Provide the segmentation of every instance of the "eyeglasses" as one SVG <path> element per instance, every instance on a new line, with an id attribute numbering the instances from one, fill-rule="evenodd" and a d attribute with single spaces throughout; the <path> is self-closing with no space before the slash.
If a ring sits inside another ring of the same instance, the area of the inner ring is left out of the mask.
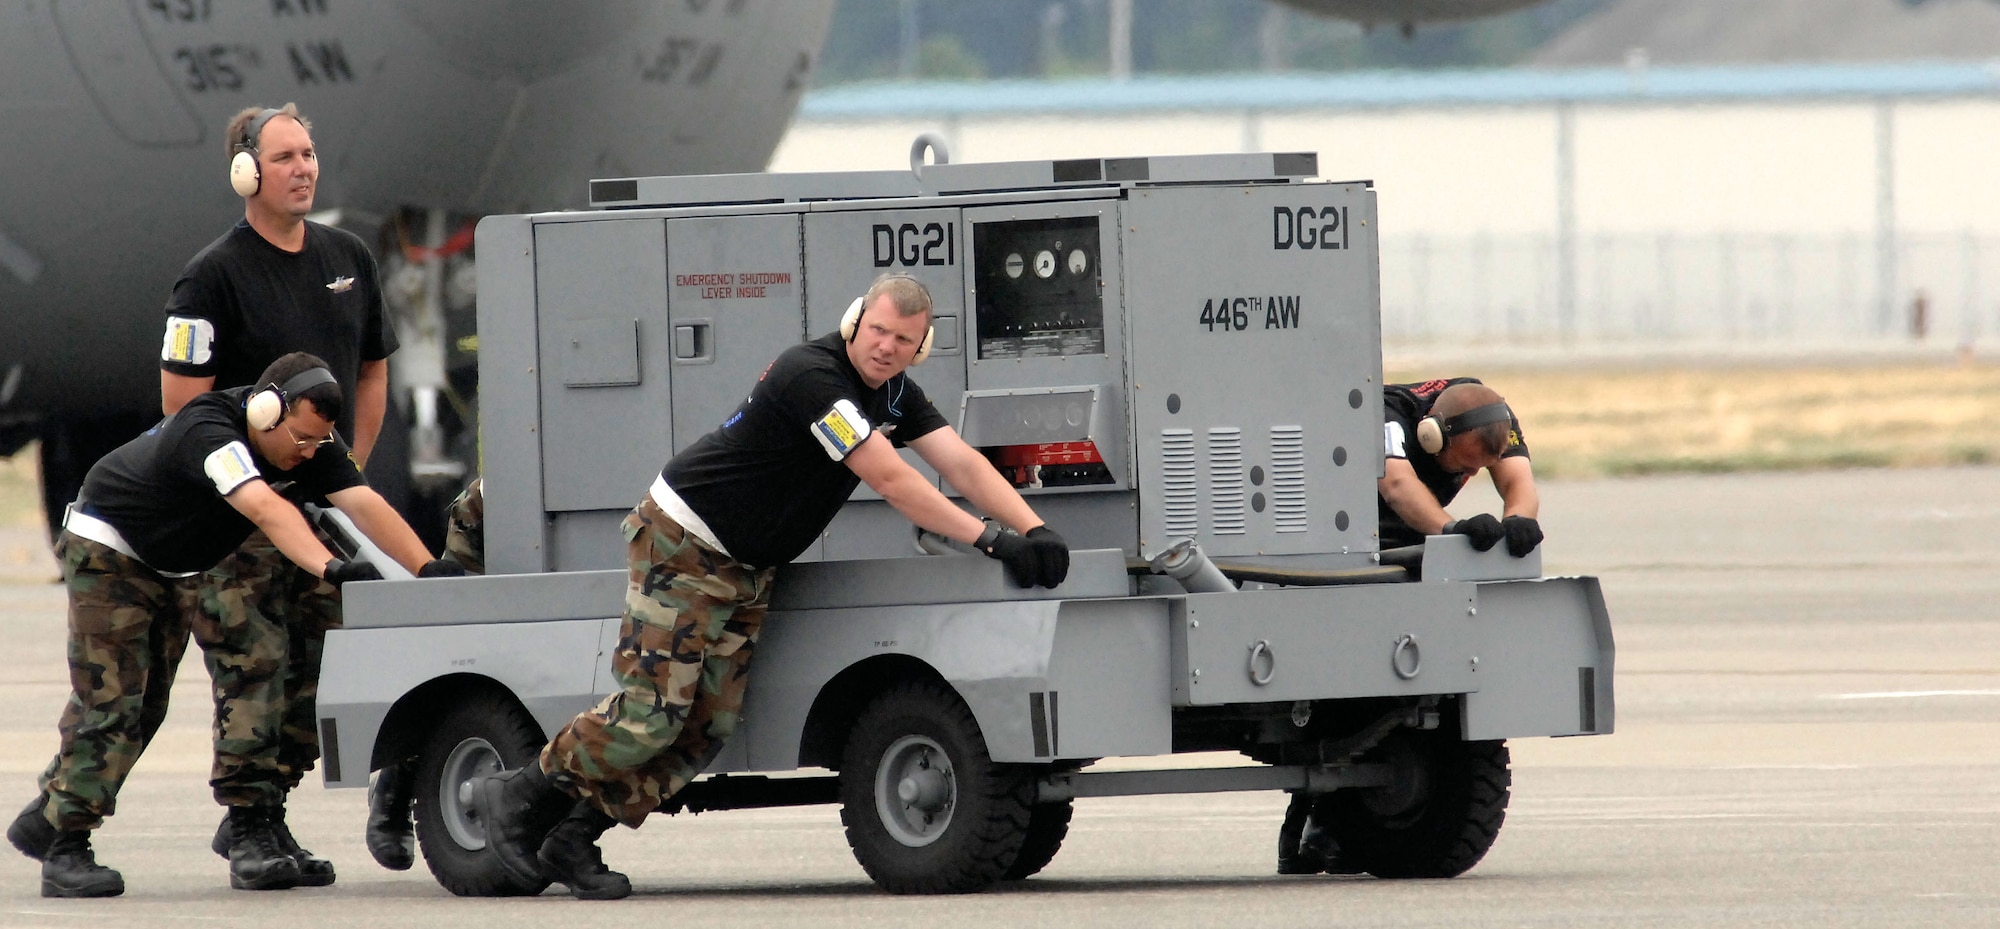
<path id="1" fill-rule="evenodd" d="M 301 438 L 297 432 L 293 430 L 289 423 L 281 423 L 297 448 L 302 449 L 322 447 L 332 444 L 336 437 L 332 434 L 317 439 L 307 438 Z"/>

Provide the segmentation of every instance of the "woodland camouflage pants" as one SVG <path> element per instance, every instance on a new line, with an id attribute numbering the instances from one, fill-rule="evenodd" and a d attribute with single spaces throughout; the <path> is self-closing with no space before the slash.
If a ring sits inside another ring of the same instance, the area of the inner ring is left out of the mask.
<path id="1" fill-rule="evenodd" d="M 217 802 L 226 805 L 276 805 L 299 784 L 320 756 L 317 736 L 316 697 L 325 633 L 342 622 L 337 590 L 292 563 L 259 530 L 203 577 L 193 632 L 202 647 L 213 688 L 215 755 L 210 778 Z"/>
<path id="2" fill-rule="evenodd" d="M 61 831 L 94 829 L 115 810 L 117 792 L 166 715 L 170 688 L 187 644 L 199 586 L 196 578 L 174 579 L 161 576 L 141 562 L 104 545 L 64 531 L 58 538 L 56 551 L 68 591 L 68 659 L 72 692 L 59 719 L 60 747 L 39 781 L 49 799 L 43 814 Z"/>
<path id="3" fill-rule="evenodd" d="M 738 722 L 757 636 L 768 607 L 774 568 L 753 569 L 708 548 L 662 512 L 648 496 L 623 522 L 630 571 L 621 636 L 611 666 L 620 689 L 569 723 L 544 749 L 540 765 L 555 783 L 633 828 L 712 762 Z"/>

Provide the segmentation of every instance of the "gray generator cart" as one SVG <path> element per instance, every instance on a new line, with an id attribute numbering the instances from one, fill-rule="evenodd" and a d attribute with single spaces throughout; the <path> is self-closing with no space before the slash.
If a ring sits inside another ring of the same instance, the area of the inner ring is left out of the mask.
<path id="1" fill-rule="evenodd" d="M 710 768 L 661 812 L 837 803 L 853 853 L 873 880 L 893 892 L 966 892 L 1037 873 L 1059 850 L 1077 797 L 1254 790 L 1305 794 L 1336 849 L 1336 869 L 1395 878 L 1458 875 L 1494 842 L 1509 797 L 1508 738 L 1608 734 L 1614 726 L 1612 630 L 1595 578 L 1542 578 L 1539 557 L 1473 552 L 1462 537 L 1432 537 L 1418 550 L 1378 551 L 1376 483 L 1383 469 L 1376 195 L 1368 182 L 1322 182 L 1312 153 L 924 165 L 922 139 L 909 171 L 594 180 L 590 211 L 486 217 L 478 228 L 487 576 L 353 584 L 344 627 L 329 636 L 319 700 L 328 785 L 360 788 L 387 763 L 415 764 L 418 839 L 433 875 L 456 894 L 531 894 L 499 868 L 467 786 L 473 778 L 527 762 L 555 729 L 613 689 L 607 659 L 618 646 L 626 578 L 620 524 L 670 456 L 718 425 L 782 349 L 833 329 L 846 305 L 884 271 L 915 276 L 935 295 L 935 349 L 911 376 L 1075 550 L 1068 581 L 1053 590 L 1014 588 L 998 563 L 923 537 L 864 484 L 802 560 L 781 570 L 738 732 Z M 1231 766 L 1094 761 L 1199 752 L 1242 753 Z"/>

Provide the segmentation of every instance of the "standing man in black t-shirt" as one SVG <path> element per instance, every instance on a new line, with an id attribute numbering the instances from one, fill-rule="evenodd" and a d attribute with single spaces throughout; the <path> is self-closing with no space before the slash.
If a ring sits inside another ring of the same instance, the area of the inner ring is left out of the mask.
<path id="1" fill-rule="evenodd" d="M 673 458 L 623 524 L 630 572 L 625 619 L 610 665 L 621 689 L 571 721 L 543 750 L 537 763 L 476 783 L 490 838 L 508 870 L 522 883 L 559 880 L 581 899 L 616 899 L 631 892 L 626 876 L 606 869 L 595 841 L 618 821 L 635 828 L 705 768 L 735 729 L 757 636 L 768 606 L 775 568 L 796 558 L 820 535 L 862 481 L 919 527 L 967 543 L 1004 562 L 1016 585 L 1056 587 L 1068 574 L 1069 549 L 983 456 L 959 437 L 904 371 L 927 353 L 930 340 L 930 294 L 912 278 L 885 275 L 849 309 L 838 332 L 786 350 L 770 365 L 741 406 L 716 429 Z M 955 504 L 896 453 L 909 446 L 964 496 L 1003 525 L 988 525 Z"/>
<path id="2" fill-rule="evenodd" d="M 1428 535 L 1464 534 L 1476 550 L 1486 552 L 1504 540 L 1510 555 L 1521 558 L 1534 550 L 1544 537 L 1537 519 L 1539 500 L 1527 447 L 1515 416 L 1500 394 L 1473 378 L 1463 377 L 1384 386 L 1384 475 L 1378 482 L 1378 516 L 1381 549 L 1420 545 Z M 1278 871 L 1282 874 L 1342 872 L 1337 851 L 1311 821 L 1311 797 L 1294 793 L 1280 831 Z M 1482 469 L 1489 473 L 1503 504 L 1503 515 L 1479 514 L 1455 521 L 1445 510 L 1468 480 Z"/>
<path id="3" fill-rule="evenodd" d="M 289 103 L 281 109 L 244 109 L 230 121 L 225 134 L 231 150 L 231 184 L 246 203 L 244 219 L 192 258 L 170 292 L 160 366 L 163 412 L 170 415 L 205 390 L 249 385 L 262 369 L 287 351 L 307 351 L 322 358 L 353 403 L 336 420 L 340 437 L 352 443 L 355 466 L 365 466 L 383 424 L 388 386 L 387 359 L 398 344 L 384 309 L 376 263 L 360 239 L 348 232 L 308 221 L 320 172 L 309 123 Z M 315 700 L 325 632 L 340 625 L 339 603 L 332 588 L 293 566 L 267 537 L 253 533 L 240 550 L 209 570 L 210 597 L 226 639 L 207 653 L 212 670 L 239 666 L 279 642 L 287 664 L 285 699 L 264 707 L 280 716 L 218 734 L 213 778 L 219 803 L 230 805 L 251 789 L 282 813 L 284 795 L 298 785 L 319 757 Z M 299 849 L 306 885 L 333 883 L 332 863 Z M 216 835 L 215 850 L 225 851 L 226 822 Z M 220 692 L 230 686 L 226 675 L 215 682 Z"/>
<path id="4" fill-rule="evenodd" d="M 42 861 L 42 896 L 93 897 L 123 893 L 122 875 L 96 863 L 89 836 L 114 810 L 117 792 L 165 713 L 167 694 L 191 630 L 206 652 L 218 641 L 202 572 L 232 553 L 253 530 L 261 532 L 300 570 L 331 585 L 381 577 L 374 564 L 340 559 L 323 546 L 287 495 L 328 499 L 399 564 L 425 576 L 441 570 L 398 514 L 364 482 L 333 426 L 344 400 L 332 375 L 314 356 L 297 352 L 274 363 L 259 379 L 263 385 L 203 393 L 152 429 L 104 457 L 90 471 L 56 544 L 69 597 L 69 663 L 73 692 L 60 719 L 60 747 L 40 780 L 40 795 L 8 826 L 8 839 L 25 854 Z M 229 806 L 231 886 L 241 889 L 281 889 L 301 881 L 299 863 L 278 834 L 281 824 L 255 802 Z M 266 691 L 243 696 L 275 700 L 283 677 L 282 654 L 262 654 L 237 672 Z M 218 705 L 217 728 L 233 724 Z"/>

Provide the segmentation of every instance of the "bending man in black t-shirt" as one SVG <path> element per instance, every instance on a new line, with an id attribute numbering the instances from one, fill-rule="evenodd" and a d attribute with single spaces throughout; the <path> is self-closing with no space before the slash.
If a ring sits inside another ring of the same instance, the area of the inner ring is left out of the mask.
<path id="1" fill-rule="evenodd" d="M 249 385 L 268 364 L 290 351 L 305 351 L 322 358 L 352 402 L 334 418 L 340 437 L 351 442 L 356 465 L 365 468 L 385 416 L 389 357 L 398 344 L 384 308 L 376 262 L 359 238 L 345 231 L 309 221 L 320 168 L 308 121 L 289 103 L 278 109 L 249 108 L 235 114 L 224 132 L 233 158 L 231 180 L 244 201 L 244 218 L 188 261 L 167 300 L 160 372 L 163 413 L 171 415 L 191 398 L 209 390 Z M 284 700 L 239 707 L 233 733 L 218 733 L 212 775 L 217 803 L 230 807 L 252 799 L 279 808 L 319 758 L 315 701 L 325 632 L 341 623 L 339 603 L 330 586 L 297 569 L 263 533 L 253 533 L 238 552 L 210 569 L 205 603 L 220 607 L 212 619 L 229 633 L 207 652 L 212 665 L 237 666 L 279 648 L 287 665 Z M 335 881 L 333 863 L 300 849 L 302 883 L 315 887 Z M 218 828 L 213 847 L 221 854 L 227 847 L 227 821 Z M 268 720 L 248 720 L 251 709 L 275 714 Z M 409 868 L 409 859 L 384 863 Z"/>
<path id="2" fill-rule="evenodd" d="M 839 332 L 786 350 L 767 369 L 743 404 L 716 429 L 674 457 L 623 524 L 630 570 L 626 613 L 611 667 L 621 689 L 574 719 L 544 748 L 537 763 L 477 783 L 479 801 L 500 859 L 520 882 L 562 881 L 581 899 L 615 899 L 631 892 L 626 876 L 606 870 L 595 840 L 618 821 L 634 828 L 702 771 L 735 729 L 757 636 L 768 606 L 775 567 L 793 560 L 817 539 L 862 481 L 918 526 L 975 547 L 1004 562 L 1015 584 L 1054 588 L 1067 577 L 1069 549 L 982 455 L 964 442 L 905 373 L 929 348 L 931 299 L 920 283 L 906 277 L 884 276 L 848 312 Z M 896 446 L 909 446 L 967 499 L 1005 526 L 987 525 L 955 504 L 897 454 Z"/>
<path id="3" fill-rule="evenodd" d="M 1384 386 L 1384 476 L 1377 482 L 1380 546 L 1385 549 L 1422 544 L 1426 535 L 1458 534 L 1467 536 L 1475 549 L 1484 553 L 1504 540 L 1510 555 L 1521 558 L 1534 550 L 1544 537 L 1537 520 L 1539 501 L 1527 448 L 1516 417 L 1500 395 L 1474 378 L 1455 378 Z M 1338 850 L 1310 823 L 1311 798 L 1294 793 L 1281 829 L 1278 872 L 1286 875 L 1339 869 Z M 1444 509 L 1469 479 L 1482 469 L 1489 473 L 1504 507 L 1500 518 L 1484 513 L 1454 520 Z"/>
<path id="4" fill-rule="evenodd" d="M 405 567 L 424 575 L 436 571 L 417 536 L 378 494 L 367 487 L 332 425 L 344 401 L 339 386 L 317 357 L 297 352 L 274 363 L 258 380 L 265 385 L 203 393 L 149 431 L 107 455 L 90 470 L 56 545 L 69 595 L 71 697 L 62 715 L 60 748 L 41 778 L 41 794 L 9 825 L 8 839 L 24 853 L 43 861 L 43 896 L 90 897 L 122 894 L 122 876 L 96 863 L 89 836 L 114 810 L 117 792 L 165 713 L 167 692 L 191 631 L 207 651 L 219 632 L 203 611 L 203 571 L 230 555 L 254 529 L 263 532 L 300 569 L 331 584 L 381 577 L 373 564 L 338 559 L 321 543 L 287 495 L 328 499 L 351 517 L 360 530 Z M 301 878 L 298 862 L 283 844 L 283 824 L 264 806 L 229 807 L 231 885 L 242 890 L 291 887 Z M 277 701 L 283 682 L 282 654 L 258 654 L 252 664 L 234 668 L 247 699 Z M 218 729 L 232 725 L 218 703 Z"/>
<path id="5" fill-rule="evenodd" d="M 1518 558 L 1531 552 L 1543 538 L 1537 520 L 1539 499 L 1527 448 L 1517 418 L 1499 394 L 1473 377 L 1384 386 L 1384 476 L 1377 482 L 1381 548 L 1421 544 L 1424 535 L 1459 534 L 1468 536 L 1474 548 L 1483 553 L 1504 539 L 1510 554 Z M 1466 482 L 1481 470 L 1487 470 L 1503 504 L 1502 517 L 1482 514 L 1454 521 L 1445 510 Z"/>

